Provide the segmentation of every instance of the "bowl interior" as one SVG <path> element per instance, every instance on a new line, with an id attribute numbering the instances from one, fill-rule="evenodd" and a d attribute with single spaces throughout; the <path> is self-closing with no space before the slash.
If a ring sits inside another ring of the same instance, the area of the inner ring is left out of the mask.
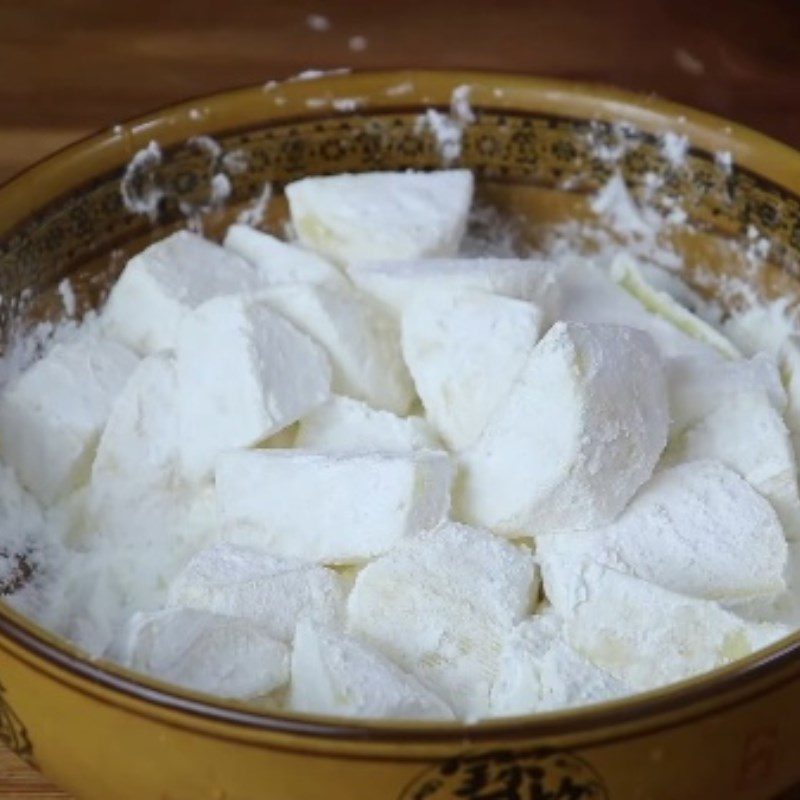
<path id="1" fill-rule="evenodd" d="M 424 115 L 430 108 L 449 119 L 451 95 L 457 87 L 467 86 L 474 118 L 460 125 L 460 153 L 450 164 L 472 168 L 478 179 L 478 199 L 517 221 L 519 236 L 532 245 L 556 223 L 596 220 L 589 199 L 618 171 L 636 198 L 675 222 L 663 225 L 651 246 L 672 248 L 687 283 L 728 310 L 758 298 L 788 297 L 792 307 L 800 296 L 800 154 L 757 134 L 689 109 L 606 89 L 510 76 L 462 73 L 383 73 L 327 76 L 235 91 L 181 104 L 99 134 L 28 170 L 0 190 L 0 321 L 5 339 L 21 324 L 64 315 L 58 284 L 69 276 L 77 298 L 79 314 L 97 306 L 129 257 L 173 228 L 190 225 L 216 237 L 244 211 L 259 219 L 267 190 L 272 194 L 260 225 L 279 232 L 286 216 L 281 189 L 286 182 L 308 175 L 371 170 L 430 169 L 444 166 L 440 143 Z M 667 134 L 689 137 L 685 158 L 674 159 Z M 0 607 L 0 616 L 13 621 L 14 615 Z"/>

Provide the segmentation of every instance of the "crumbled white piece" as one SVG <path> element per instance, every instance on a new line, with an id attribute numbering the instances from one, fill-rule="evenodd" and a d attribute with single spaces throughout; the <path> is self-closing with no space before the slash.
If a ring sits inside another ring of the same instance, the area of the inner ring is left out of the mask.
<path id="1" fill-rule="evenodd" d="M 390 412 L 373 409 L 364 403 L 347 397 L 333 396 L 327 403 L 308 414 L 300 422 L 294 442 L 295 447 L 325 452 L 357 452 L 376 451 L 401 453 L 428 449 L 435 450 L 441 447 L 435 432 L 425 419 L 417 416 L 399 417 Z"/>
<path id="2" fill-rule="evenodd" d="M 285 684 L 289 678 L 289 650 L 285 645 L 273 639 L 265 626 L 251 621 L 190 609 L 170 609 L 151 613 L 135 615 L 131 624 L 128 665 L 163 681 L 208 694 L 229 698 L 250 699 L 266 695 Z"/>
<path id="3" fill-rule="evenodd" d="M 726 173 L 730 173 L 732 171 L 734 164 L 734 158 L 731 151 L 724 150 L 726 151 L 715 151 L 714 156 L 715 164 Z"/>
<path id="4" fill-rule="evenodd" d="M 234 294 L 256 288 L 254 269 L 237 255 L 195 234 L 185 231 L 179 231 L 152 245 L 130 260 L 112 290 L 101 317 L 108 333 L 142 354 L 175 349 L 179 328 L 184 318 L 202 303 L 216 296 Z"/>
<path id="5" fill-rule="evenodd" d="M 787 406 L 787 394 L 781 382 L 781 376 L 775 361 L 764 353 L 759 353 L 749 359 L 728 360 L 688 356 L 669 359 L 665 362 L 671 420 L 672 433 L 680 432 L 705 417 L 717 407 L 724 398 L 749 396 L 765 397 L 778 413 L 783 413 Z"/>
<path id="6" fill-rule="evenodd" d="M 784 343 L 789 336 L 796 333 L 797 323 L 790 308 L 791 298 L 781 297 L 769 303 L 755 303 L 749 308 L 731 315 L 722 323 L 722 331 L 744 354 L 752 356 L 759 352 L 764 352 L 777 359 Z M 758 236 L 757 230 L 753 228 L 752 233 Z"/>
<path id="7" fill-rule="evenodd" d="M 506 397 L 537 341 L 543 325 L 542 311 L 532 303 L 475 291 L 461 291 L 450 294 L 432 293 L 418 298 L 404 311 L 402 319 L 402 344 L 403 354 L 428 418 L 451 449 L 460 450 L 472 444 L 482 432 L 491 416 Z"/>
<path id="8" fill-rule="evenodd" d="M 490 692 L 504 638 L 532 609 L 538 589 L 538 573 L 530 551 L 480 530 L 448 522 L 440 528 L 414 537 L 362 568 L 348 600 L 349 627 L 435 691 L 460 717 L 472 720 L 487 713 Z"/>
<path id="9" fill-rule="evenodd" d="M 662 318 L 692 338 L 709 345 L 718 351 L 725 357 L 731 359 L 739 358 L 741 354 L 729 340 L 713 327 L 679 303 L 667 292 L 652 287 L 645 278 L 637 263 L 626 253 L 619 253 L 610 266 L 610 273 L 615 282 L 640 302 L 646 310 Z"/>
<path id="10" fill-rule="evenodd" d="M 232 296 L 213 299 L 202 305 L 184 320 L 178 337 L 177 358 L 181 453 L 183 466 L 189 476 L 201 477 L 211 470 L 215 457 L 226 449 L 254 445 L 293 423 L 329 398 L 331 374 L 328 358 L 317 344 L 262 302 Z"/>
<path id="11" fill-rule="evenodd" d="M 157 168 L 161 165 L 163 158 L 162 150 L 156 141 L 151 140 L 146 147 L 137 151 L 126 166 L 125 172 L 120 182 L 120 194 L 125 208 L 133 214 L 146 214 L 153 223 L 157 220 L 160 204 L 165 194 L 163 189 L 152 179 Z M 117 131 L 115 126 L 114 133 L 122 134 L 122 127 Z"/>
<path id="12" fill-rule="evenodd" d="M 789 432 L 780 414 L 763 394 L 721 397 L 717 407 L 670 442 L 667 457 L 669 463 L 698 459 L 716 459 L 737 472 L 772 503 L 783 525 L 786 537 L 790 539 L 800 539 L 800 495 L 798 491 L 796 458 Z"/>
<path id="13" fill-rule="evenodd" d="M 257 450 L 224 453 L 217 462 L 216 487 L 222 522 L 222 535 L 229 540 L 254 545 L 277 555 L 330 564 L 358 563 L 380 554 L 414 533 L 435 527 L 447 514 L 450 504 L 451 465 L 448 456 L 443 452 L 338 454 L 291 450 Z"/>
<path id="14" fill-rule="evenodd" d="M 617 232 L 636 235 L 645 237 L 653 233 L 653 227 L 649 221 L 644 218 L 643 211 L 636 204 L 629 192 L 626 184 L 620 173 L 616 172 L 600 190 L 592 200 L 590 204 L 591 210 L 610 225 Z"/>
<path id="15" fill-rule="evenodd" d="M 469 170 L 426 172 L 380 172 L 307 178 L 289 184 L 286 188 L 293 223 L 302 243 L 340 264 L 356 259 L 404 259 L 451 255 L 456 252 L 464 232 L 473 192 L 473 176 Z"/>
<path id="16" fill-rule="evenodd" d="M 260 624 L 273 638 L 291 643 L 298 620 L 302 615 L 327 624 L 335 624 L 342 618 L 344 595 L 342 583 L 334 571 L 318 565 L 298 560 L 275 557 L 256 548 L 222 543 L 203 550 L 194 557 L 171 583 L 167 596 L 167 605 L 174 607 L 192 608 L 247 619 Z"/>
<path id="17" fill-rule="evenodd" d="M 375 407 L 402 414 L 407 412 L 414 398 L 413 383 L 403 360 L 397 331 L 391 323 L 353 292 L 309 284 L 296 284 L 269 288 L 259 293 L 259 298 L 326 349 L 332 363 L 332 391 L 362 400 Z"/>
<path id="18" fill-rule="evenodd" d="M 331 628 L 304 621 L 298 625 L 291 662 L 291 689 L 287 706 L 294 711 L 361 718 L 453 720 L 453 713 L 443 701 L 410 674 L 402 670 L 379 652 L 354 638 Z"/>
<path id="19" fill-rule="evenodd" d="M 83 484 L 88 478 L 98 439 L 110 412 L 114 399 L 123 387 L 139 360 L 128 348 L 118 343 L 87 334 L 65 344 L 58 344 L 42 359 L 35 363 L 4 390 L 0 403 L 0 437 L 5 461 L 15 469 L 21 483 L 45 504 L 51 504 Z"/>
<path id="20" fill-rule="evenodd" d="M 224 242 L 224 247 L 240 256 L 251 264 L 255 269 L 259 283 L 266 286 L 289 283 L 302 283 L 323 284 L 336 287 L 346 286 L 346 282 L 340 271 L 326 260 L 315 253 L 293 244 L 287 243 L 247 225 L 237 224 L 229 226 Z"/>
<path id="21" fill-rule="evenodd" d="M 65 277 L 58 285 L 58 290 L 62 303 L 66 317 L 74 317 L 77 309 L 77 299 L 70 279 Z"/>
<path id="22" fill-rule="evenodd" d="M 715 602 L 686 597 L 595 563 L 565 560 L 543 565 L 543 578 L 547 594 L 557 611 L 565 619 L 565 630 L 569 643 L 599 667 L 635 691 L 649 690 L 728 664 L 776 641 L 790 632 L 781 626 L 749 623 L 724 609 Z"/>
<path id="23" fill-rule="evenodd" d="M 744 601 L 759 597 L 777 597 L 785 588 L 783 572 L 787 559 L 787 549 L 782 527 L 771 505 L 734 472 L 717 461 L 692 461 L 659 472 L 645 485 L 618 518 L 608 526 L 589 532 L 536 537 L 537 557 L 541 564 L 561 559 L 589 558 L 604 565 L 649 581 L 678 593 L 728 603 Z"/>
<path id="24" fill-rule="evenodd" d="M 522 622 L 514 628 L 503 644 L 497 674 L 490 695 L 490 717 L 529 714 L 598 703 L 631 694 L 631 690 L 572 648 L 565 639 L 562 621 L 553 612 L 536 615 Z"/>
<path id="25" fill-rule="evenodd" d="M 477 290 L 536 303 L 550 322 L 558 316 L 559 294 L 559 273 L 550 265 L 538 259 L 488 258 L 465 258 L 388 262 L 355 262 L 348 265 L 348 275 L 360 289 L 375 299 L 393 318 L 400 319 L 405 309 L 419 298 L 431 293 L 451 294 L 463 290 Z"/>
<path id="26" fill-rule="evenodd" d="M 608 523 L 619 514 L 639 487 L 649 478 L 666 443 L 668 423 L 667 396 L 661 361 L 650 337 L 634 328 L 611 325 L 587 325 L 557 322 L 534 349 L 517 380 L 475 444 L 462 454 L 456 509 L 462 518 L 508 536 L 531 535 L 592 528 Z"/>
<path id="27" fill-rule="evenodd" d="M 689 138 L 684 134 L 679 134 L 673 131 L 666 131 L 661 138 L 661 151 L 663 155 L 673 167 L 678 167 L 685 163 L 686 156 L 689 149 Z"/>
<path id="28" fill-rule="evenodd" d="M 577 258 L 568 261 L 558 273 L 561 301 L 559 316 L 563 320 L 588 323 L 605 323 L 625 325 L 645 331 L 652 337 L 662 355 L 666 358 L 689 355 L 707 358 L 718 356 L 714 348 L 689 336 L 683 331 L 666 320 L 647 311 L 641 303 L 613 281 L 607 273 L 589 261 Z"/>
<path id="29" fill-rule="evenodd" d="M 426 129 L 432 132 L 443 166 L 449 166 L 461 156 L 465 129 L 476 120 L 470 102 L 471 86 L 464 84 L 456 87 L 451 94 L 449 114 L 444 114 L 433 108 L 429 108 L 418 117 L 415 127 L 415 133 L 420 133 Z"/>

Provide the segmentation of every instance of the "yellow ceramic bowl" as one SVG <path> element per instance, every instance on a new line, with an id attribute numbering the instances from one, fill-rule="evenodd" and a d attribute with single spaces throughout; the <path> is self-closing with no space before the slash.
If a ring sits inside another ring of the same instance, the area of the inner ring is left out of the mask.
<path id="1" fill-rule="evenodd" d="M 235 91 L 185 103 L 101 133 L 33 167 L 0 190 L 0 317 L 7 331 L 17 314 L 38 318 L 59 314 L 56 286 L 63 277 L 72 276 L 83 309 L 95 303 L 129 254 L 185 220 L 180 210 L 193 212 L 213 232 L 264 189 L 308 174 L 440 166 L 435 140 L 415 125 L 421 111 L 430 105 L 446 112 L 454 87 L 467 84 L 476 118 L 464 133 L 460 162 L 476 170 L 482 196 L 539 223 L 586 213 L 585 197 L 619 167 L 635 194 L 642 194 L 647 172 L 663 177 L 656 201 L 681 204 L 691 220 L 670 235 L 685 257 L 687 279 L 713 295 L 719 274 L 737 275 L 767 297 L 795 293 L 800 246 L 800 154 L 753 132 L 689 109 L 604 88 L 501 75 L 457 73 L 396 73 L 331 76 Z M 0 603 L 0 739 L 77 797 L 98 800 L 440 800 L 602 800 L 685 800 L 774 797 L 800 782 L 800 641 L 795 637 L 726 669 L 658 692 L 585 710 L 476 725 L 369 723 L 265 713 L 174 689 L 102 663 L 93 663 Z M 164 196 L 158 224 L 125 210 L 119 183 L 130 157 L 154 139 L 164 149 L 161 163 L 146 163 L 128 174 L 125 191 L 135 199 Z M 692 146 L 684 163 L 674 165 L 663 155 L 658 135 L 668 130 L 687 135 Z M 770 241 L 765 263 L 756 269 L 740 252 L 751 230 Z M 217 207 L 211 185 L 218 188 L 232 187 L 227 205 Z M 733 169 L 713 155 L 719 150 L 732 154 Z M 282 209 L 279 201 L 270 205 L 273 224 Z M 186 141 L 195 135 L 212 135 L 219 147 L 208 140 Z M 725 292 L 724 302 L 736 302 L 736 293 Z M 10 302 L 25 293 L 25 304 Z"/>

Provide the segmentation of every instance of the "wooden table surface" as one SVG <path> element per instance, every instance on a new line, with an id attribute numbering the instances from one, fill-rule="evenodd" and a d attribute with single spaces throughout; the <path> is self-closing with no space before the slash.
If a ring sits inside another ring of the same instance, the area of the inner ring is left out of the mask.
<path id="1" fill-rule="evenodd" d="M 52 151 L 89 132 L 142 112 L 183 98 L 229 87 L 284 77 L 310 67 L 392 68 L 405 66 L 496 69 L 601 81 L 666 96 L 743 122 L 800 147 L 800 7 L 796 0 L 660 0 L 408 0 L 390 3 L 379 0 L 251 0 L 140 0 L 112 3 L 105 0 L 0 0 L 0 181 Z M 67 797 L 0 748 L 0 798 L 54 799 Z"/>

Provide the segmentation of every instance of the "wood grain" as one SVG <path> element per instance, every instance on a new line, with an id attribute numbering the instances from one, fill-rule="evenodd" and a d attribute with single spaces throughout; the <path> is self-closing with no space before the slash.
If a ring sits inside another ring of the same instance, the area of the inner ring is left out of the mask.
<path id="1" fill-rule="evenodd" d="M 190 96 L 286 76 L 310 67 L 390 68 L 407 66 L 494 69 L 600 81 L 666 96 L 743 122 L 800 147 L 800 11 L 795 0 L 571 0 L 501 0 L 474 2 L 459 0 L 324 0 L 268 1 L 141 0 L 111 3 L 100 0 L 0 0 L 0 180 L 82 135 L 142 112 Z M 24 765 L 0 749 L 0 798 L 65 798 Z M 306 22 L 308 14 L 323 14 L 331 21 L 328 31 L 313 31 Z M 352 49 L 351 38 L 365 36 L 366 48 Z"/>

